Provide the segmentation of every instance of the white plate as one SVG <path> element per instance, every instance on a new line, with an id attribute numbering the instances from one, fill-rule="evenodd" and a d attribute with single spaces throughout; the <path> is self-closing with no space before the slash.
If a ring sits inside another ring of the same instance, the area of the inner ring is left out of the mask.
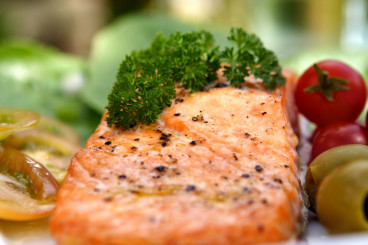
<path id="1" fill-rule="evenodd" d="M 51 237 L 48 228 L 48 220 L 44 218 L 44 220 L 28 222 L 18 222 L 0 221 L 0 245 L 56 245 L 56 244 Z M 286 244 L 309 245 L 368 245 L 368 233 L 361 233 L 336 236 L 330 236 L 314 217 L 315 216 L 311 216 L 304 237 L 300 241 L 288 243 Z"/>
<path id="2" fill-rule="evenodd" d="M 42 219 L 42 220 L 26 222 L 18 222 L 4 221 L 0 220 L 0 245 L 22 245 L 20 244 L 29 245 L 54 245 L 56 244 L 53 240 L 48 230 L 48 219 Z"/>

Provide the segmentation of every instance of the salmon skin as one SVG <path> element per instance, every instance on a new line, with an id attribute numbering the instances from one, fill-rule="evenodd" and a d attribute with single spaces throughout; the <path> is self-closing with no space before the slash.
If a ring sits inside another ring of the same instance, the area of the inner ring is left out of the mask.
<path id="1" fill-rule="evenodd" d="M 302 222 L 302 198 L 297 166 L 296 140 L 285 109 L 286 100 L 282 90 L 270 91 L 259 89 L 241 89 L 226 87 L 190 94 L 178 94 L 171 107 L 167 108 L 161 113 L 157 122 L 149 126 L 138 125 L 128 130 L 107 126 L 104 115 L 96 131 L 88 140 L 85 147 L 74 156 L 67 176 L 59 193 L 56 209 L 50 223 L 51 233 L 58 244 L 170 244 L 174 245 L 201 244 L 256 244 L 282 241 L 294 238 L 299 234 Z"/>

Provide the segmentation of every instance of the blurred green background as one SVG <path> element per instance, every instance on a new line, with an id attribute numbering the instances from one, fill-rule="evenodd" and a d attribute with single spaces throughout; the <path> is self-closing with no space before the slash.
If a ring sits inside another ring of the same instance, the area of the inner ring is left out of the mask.
<path id="1" fill-rule="evenodd" d="M 226 36 L 232 26 L 241 27 L 250 32 L 256 33 L 263 41 L 268 49 L 272 49 L 280 59 L 281 64 L 300 73 L 314 62 L 324 59 L 333 58 L 342 60 L 356 68 L 368 81 L 368 0 L 137 0 L 133 1 L 103 0 L 1 0 L 0 5 L 0 107 L 14 107 L 31 109 L 60 119 L 76 128 L 84 140 L 94 131 L 104 110 L 107 95 L 114 81 L 118 66 L 124 56 L 132 50 L 147 47 L 158 31 L 166 35 L 173 32 L 206 29 L 213 32 L 218 43 L 222 44 L 226 42 Z"/>

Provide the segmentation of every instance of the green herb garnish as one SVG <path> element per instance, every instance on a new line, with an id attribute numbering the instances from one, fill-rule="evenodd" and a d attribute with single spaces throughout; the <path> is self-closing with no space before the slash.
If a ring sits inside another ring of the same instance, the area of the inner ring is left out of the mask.
<path id="1" fill-rule="evenodd" d="M 285 79 L 281 73 L 281 68 L 275 55 L 273 52 L 266 49 L 260 39 L 255 34 L 248 34 L 240 28 L 236 29 L 231 29 L 231 34 L 228 38 L 228 40 L 235 44 L 235 47 L 226 47 L 221 56 L 222 60 L 228 63 L 225 67 L 224 76 L 230 81 L 232 86 L 239 87 L 244 81 L 244 77 L 249 76 L 251 73 L 256 78 L 260 78 L 268 89 L 272 90 L 276 87 L 281 86 L 285 84 Z"/>
<path id="2" fill-rule="evenodd" d="M 226 62 L 224 75 L 234 87 L 239 87 L 244 82 L 244 78 L 251 74 L 263 81 L 268 89 L 273 89 L 284 84 L 285 80 L 281 73 L 281 68 L 275 55 L 270 51 L 264 48 L 262 42 L 253 34 L 248 34 L 241 29 L 233 28 L 228 38 L 236 47 L 228 47 L 222 52 L 219 47 L 214 45 L 214 39 L 211 33 L 204 31 L 181 34 L 179 32 L 166 38 L 161 35 L 157 36 L 148 49 L 128 55 L 122 62 L 117 75 L 117 79 L 108 97 L 107 109 L 109 114 L 106 121 L 110 127 L 114 125 L 127 129 L 139 123 L 148 125 L 156 121 L 163 109 L 171 105 L 172 100 L 176 94 L 176 83 L 191 91 L 201 91 L 207 85 L 217 79 L 216 72 L 220 67 L 220 62 Z"/>

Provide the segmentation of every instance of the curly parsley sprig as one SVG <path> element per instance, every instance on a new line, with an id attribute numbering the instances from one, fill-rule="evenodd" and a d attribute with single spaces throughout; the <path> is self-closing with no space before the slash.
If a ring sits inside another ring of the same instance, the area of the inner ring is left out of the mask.
<path id="1" fill-rule="evenodd" d="M 230 81 L 232 86 L 239 87 L 244 81 L 244 77 L 249 76 L 251 73 L 256 78 L 261 78 L 266 87 L 271 90 L 285 84 L 285 79 L 281 73 L 281 68 L 275 55 L 272 51 L 266 49 L 260 39 L 256 35 L 247 33 L 243 30 L 239 28 L 233 28 L 229 37 L 227 39 L 235 45 L 235 46 L 225 48 L 221 55 L 223 61 L 224 61 L 229 65 L 225 65 L 224 76 Z"/>
<path id="2" fill-rule="evenodd" d="M 233 28 L 228 39 L 235 45 L 227 48 L 221 52 L 219 47 L 214 45 L 214 39 L 211 33 L 205 31 L 173 34 L 166 38 L 161 35 L 157 36 L 153 41 L 150 48 L 127 55 L 120 65 L 116 81 L 109 95 L 107 108 L 108 112 L 107 122 L 110 127 L 114 125 L 127 129 L 134 126 L 138 123 L 147 124 L 154 123 L 164 108 L 169 107 L 176 94 L 175 83 L 181 84 L 185 88 L 191 91 L 201 91 L 207 85 L 217 79 L 216 72 L 220 67 L 220 62 L 226 62 L 224 75 L 234 87 L 239 87 L 244 81 L 244 77 L 252 74 L 257 78 L 261 78 L 269 90 L 284 84 L 285 80 L 281 74 L 281 70 L 276 57 L 272 52 L 264 48 L 262 42 L 253 34 L 248 34 L 240 28 Z"/>

